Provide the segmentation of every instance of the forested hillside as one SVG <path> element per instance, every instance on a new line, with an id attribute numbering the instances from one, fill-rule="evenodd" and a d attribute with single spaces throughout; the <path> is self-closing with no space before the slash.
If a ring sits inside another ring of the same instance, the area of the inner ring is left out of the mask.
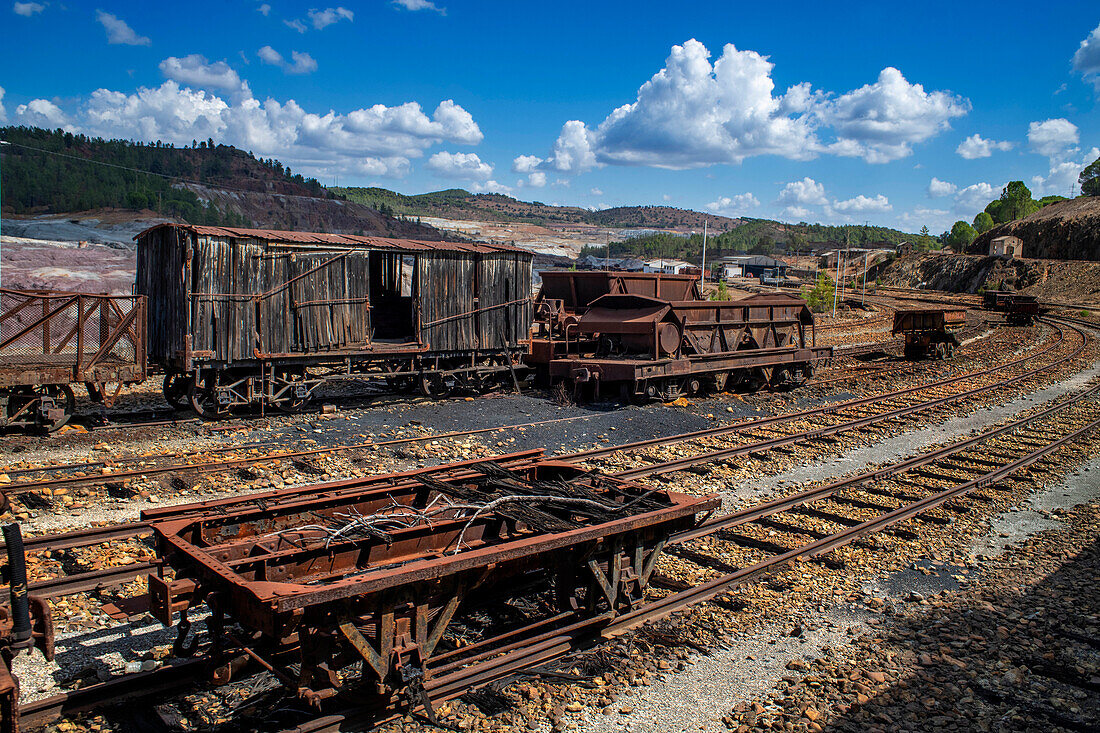
<path id="1" fill-rule="evenodd" d="M 208 186 L 255 192 L 324 197 L 331 196 L 316 180 L 303 178 L 275 160 L 259 160 L 244 151 L 208 140 L 194 143 L 194 147 L 182 148 L 156 143 L 150 145 L 123 140 L 108 140 L 37 128 L 9 127 L 0 129 L 0 136 L 11 144 L 3 147 L 2 183 L 4 213 L 14 215 L 73 212 L 102 208 L 145 209 L 193 223 L 239 225 L 248 224 L 240 215 L 208 206 L 193 192 L 177 185 L 182 181 L 203 183 Z"/>
<path id="2" fill-rule="evenodd" d="M 855 247 L 896 244 L 905 241 L 914 242 L 921 249 L 931 249 L 936 242 L 931 237 L 910 234 L 883 227 L 855 225 L 835 226 L 816 224 L 788 224 L 762 219 L 746 219 L 742 225 L 730 231 L 710 236 L 707 243 L 708 257 L 738 254 L 770 254 L 790 250 L 794 251 L 803 250 L 811 244 L 833 243 Z M 702 233 L 688 236 L 661 233 L 610 242 L 610 257 L 660 257 L 699 261 L 702 249 Z M 603 247 L 586 247 L 580 255 L 604 256 Z"/>

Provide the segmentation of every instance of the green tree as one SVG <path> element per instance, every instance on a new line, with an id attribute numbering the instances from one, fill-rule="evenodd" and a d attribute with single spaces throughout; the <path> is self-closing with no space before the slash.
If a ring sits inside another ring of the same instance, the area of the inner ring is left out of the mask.
<path id="1" fill-rule="evenodd" d="M 977 235 L 975 229 L 968 223 L 960 220 L 955 222 L 951 230 L 946 239 L 946 243 L 957 251 L 961 252 Z"/>
<path id="2" fill-rule="evenodd" d="M 980 234 L 990 230 L 995 225 L 992 216 L 986 211 L 981 211 L 974 217 L 973 226 L 977 233 Z"/>
<path id="3" fill-rule="evenodd" d="M 1038 210 L 1039 204 L 1033 200 L 1031 192 L 1022 181 L 1011 181 L 1003 190 L 1000 198 L 1003 208 L 1003 213 L 1008 216 L 1008 220 L 1013 220 L 1021 218 Z"/>
<path id="4" fill-rule="evenodd" d="M 1100 196 L 1100 158 L 1097 159 L 1084 168 L 1079 176 L 1078 181 L 1080 185 L 1082 195 L 1089 196 Z"/>

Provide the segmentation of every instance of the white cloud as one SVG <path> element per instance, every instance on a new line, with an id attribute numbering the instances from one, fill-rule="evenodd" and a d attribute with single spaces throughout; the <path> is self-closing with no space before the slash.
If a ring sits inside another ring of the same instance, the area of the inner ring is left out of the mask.
<path id="1" fill-rule="evenodd" d="M 536 170 L 531 172 L 528 176 L 526 183 L 529 187 L 540 188 L 545 186 L 547 181 L 547 174 L 543 171 Z"/>
<path id="2" fill-rule="evenodd" d="M 5 91 L 3 87 L 0 87 L 0 123 L 6 124 L 8 121 L 6 110 L 3 104 L 3 98 L 5 94 Z"/>
<path id="3" fill-rule="evenodd" d="M 886 196 L 879 194 L 872 198 L 861 194 L 853 198 L 841 201 L 836 201 L 831 205 L 835 210 L 843 212 L 861 213 L 868 212 L 883 212 L 892 210 L 892 206 Z"/>
<path id="4" fill-rule="evenodd" d="M 25 104 L 21 104 L 15 108 L 15 122 L 20 125 L 40 127 L 48 129 L 63 128 L 69 128 L 70 121 L 63 111 L 53 102 L 43 99 L 35 99 Z"/>
<path id="5" fill-rule="evenodd" d="M 589 192 L 591 195 L 599 197 L 604 195 L 604 193 L 600 188 L 592 187 Z M 0 94 L 0 97 L 2 97 L 2 94 Z"/>
<path id="6" fill-rule="evenodd" d="M 1081 73 L 1084 79 L 1091 82 L 1099 93 L 1100 91 L 1100 25 L 1098 25 L 1080 44 L 1072 59 L 1073 67 L 1077 72 Z"/>
<path id="7" fill-rule="evenodd" d="M 671 201 L 671 196 L 668 194 L 663 194 L 662 197 L 663 201 L 667 202 Z"/>
<path id="8" fill-rule="evenodd" d="M 431 156 L 425 166 L 439 177 L 482 181 L 487 180 L 492 176 L 493 166 L 480 160 L 479 156 L 474 153 L 454 153 L 442 151 Z"/>
<path id="9" fill-rule="evenodd" d="M 923 226 L 928 226 L 932 233 L 946 230 L 956 218 L 949 210 L 920 207 L 916 207 L 911 211 L 902 213 L 898 218 L 899 224 L 907 229 L 916 230 Z"/>
<path id="10" fill-rule="evenodd" d="M 256 53 L 264 63 L 281 67 L 286 74 L 300 74 L 311 73 L 318 68 L 317 63 L 308 53 L 295 51 L 291 51 L 292 62 L 287 62 L 281 54 L 270 46 L 264 46 Z"/>
<path id="11" fill-rule="evenodd" d="M 1077 144 L 1079 138 L 1077 126 L 1062 117 L 1055 119 L 1049 119 L 1042 122 L 1031 122 L 1028 131 L 1028 140 L 1031 147 L 1037 153 L 1051 157 L 1061 154 L 1071 147 Z"/>
<path id="12" fill-rule="evenodd" d="M 470 114 L 451 100 L 445 100 L 429 115 L 415 102 L 389 107 L 380 104 L 344 113 L 306 111 L 295 100 L 255 99 L 243 83 L 241 91 L 224 98 L 210 91 L 188 87 L 170 79 L 158 87 L 140 88 L 132 93 L 99 89 L 80 105 L 78 112 L 69 118 L 54 103 L 37 99 L 16 110 L 18 123 L 67 128 L 93 135 L 189 145 L 192 140 L 211 138 L 265 156 L 276 157 L 309 175 L 402 176 L 411 169 L 411 159 L 422 157 L 434 144 L 478 144 L 484 137 Z"/>
<path id="13" fill-rule="evenodd" d="M 934 198 L 953 195 L 959 190 L 955 184 L 941 180 L 933 176 L 927 188 L 928 196 Z"/>
<path id="14" fill-rule="evenodd" d="M 188 85 L 205 88 L 223 89 L 234 91 L 242 89 L 242 82 L 238 74 L 224 60 L 210 64 L 204 56 L 197 54 L 192 54 L 182 58 L 168 57 L 159 64 L 160 71 L 169 79 Z"/>
<path id="15" fill-rule="evenodd" d="M 446 9 L 435 5 L 431 0 L 392 0 L 393 5 L 410 11 L 429 10 L 437 12 L 442 15 L 446 15 Z"/>
<path id="16" fill-rule="evenodd" d="M 796 205 L 823 205 L 827 203 L 824 185 L 808 177 L 801 180 L 787 183 L 778 196 L 777 202 L 781 204 Z"/>
<path id="17" fill-rule="evenodd" d="M 37 13 L 41 13 L 45 8 L 45 6 L 36 2 L 15 2 L 13 6 L 13 12 L 18 15 L 25 17 L 30 17 Z"/>
<path id="18" fill-rule="evenodd" d="M 306 13 L 315 29 L 320 30 L 328 26 L 343 20 L 354 21 L 354 12 L 343 7 L 336 8 L 327 8 L 323 10 L 311 9 Z"/>
<path id="19" fill-rule="evenodd" d="M 493 180 L 489 180 L 484 183 L 475 183 L 470 186 L 470 190 L 475 193 L 496 193 L 509 195 L 513 193 L 513 188 Z"/>
<path id="20" fill-rule="evenodd" d="M 1005 151 L 1011 150 L 1014 146 L 1013 142 L 984 139 L 978 134 L 973 134 L 965 139 L 956 149 L 956 153 L 965 159 L 970 160 L 991 157 L 994 150 Z"/>
<path id="21" fill-rule="evenodd" d="M 876 82 L 834 98 L 803 81 L 778 94 L 771 75 L 774 66 L 764 55 L 727 44 L 713 64 L 707 47 L 693 39 L 673 47 L 662 68 L 640 87 L 634 102 L 618 107 L 593 129 L 574 119 L 565 124 L 552 152 L 542 164 L 542 168 L 577 174 L 598 165 L 644 165 L 678 170 L 720 164 L 739 164 L 749 156 L 774 155 L 794 160 L 808 160 L 822 153 L 863 158 L 869 162 L 885 162 L 912 154 L 912 146 L 949 128 L 949 120 L 969 112 L 970 102 L 945 91 L 926 92 L 920 84 L 910 84 L 896 68 L 883 69 Z M 828 143 L 820 139 L 825 133 L 834 139 Z M 558 155 L 558 148 L 572 155 Z"/>
<path id="22" fill-rule="evenodd" d="M 308 28 L 301 20 L 297 19 L 291 20 L 285 20 L 283 21 L 285 25 L 298 32 L 303 34 L 307 32 Z"/>
<path id="23" fill-rule="evenodd" d="M 514 159 L 512 167 L 512 172 L 524 174 L 537 170 L 539 165 L 543 162 L 543 159 L 532 155 L 520 155 Z"/>
<path id="24" fill-rule="evenodd" d="M 955 199 L 956 203 L 955 210 L 961 212 L 973 212 L 984 209 L 991 201 L 999 195 L 995 193 L 996 189 L 990 184 L 986 182 L 980 182 L 963 188 L 957 192 Z"/>
<path id="25" fill-rule="evenodd" d="M 783 214 L 788 220 L 795 221 L 802 221 L 806 220 L 812 215 L 812 211 L 806 207 L 798 206 L 788 206 L 783 210 Z"/>
<path id="26" fill-rule="evenodd" d="M 1100 149 L 1094 147 L 1081 156 L 1064 160 L 1056 157 L 1051 158 L 1049 171 L 1046 176 L 1035 175 L 1032 179 L 1033 196 L 1038 197 L 1045 195 L 1055 195 L 1070 196 L 1076 189 L 1080 172 L 1090 163 L 1100 157 Z"/>
<path id="27" fill-rule="evenodd" d="M 835 129 L 838 140 L 830 149 L 838 155 L 864 158 L 868 163 L 883 163 L 911 155 L 913 144 L 922 142 L 949 128 L 949 119 L 967 114 L 970 108 L 969 101 L 944 91 L 926 92 L 921 84 L 910 84 L 897 68 L 887 67 L 881 71 L 876 82 L 845 94 L 825 104 L 821 116 L 825 123 Z"/>
<path id="28" fill-rule="evenodd" d="M 760 202 L 756 198 L 751 192 L 741 194 L 737 194 L 730 197 L 719 197 L 716 201 L 706 204 L 706 208 L 710 211 L 721 215 L 735 218 L 742 215 L 749 209 L 759 206 Z"/>
<path id="29" fill-rule="evenodd" d="M 257 12 L 258 12 L 266 17 L 270 14 L 271 8 L 270 4 L 264 3 L 257 7 Z"/>
<path id="30" fill-rule="evenodd" d="M 106 30 L 109 44 L 138 45 L 151 45 L 151 41 L 148 37 L 140 36 L 124 21 L 114 15 L 100 10 L 96 10 L 96 19 Z"/>

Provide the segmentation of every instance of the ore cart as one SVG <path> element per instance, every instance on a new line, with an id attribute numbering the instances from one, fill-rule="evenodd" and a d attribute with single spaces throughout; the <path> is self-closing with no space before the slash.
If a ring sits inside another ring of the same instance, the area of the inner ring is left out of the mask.
<path id="1" fill-rule="evenodd" d="M 919 359 L 927 354 L 938 359 L 945 359 L 953 356 L 959 343 L 957 335 L 966 324 L 966 309 L 921 308 L 895 311 L 892 335 L 902 334 L 904 339 L 904 354 L 906 359 Z"/>
<path id="2" fill-rule="evenodd" d="M 593 631 L 641 605 L 662 548 L 673 533 L 697 526 L 696 516 L 721 506 L 718 496 L 693 497 L 588 472 L 529 452 L 378 477 L 289 489 L 248 497 L 146 511 L 163 564 L 149 580 L 151 613 L 166 625 L 178 625 L 177 653 L 209 649 L 213 682 L 225 684 L 255 670 L 267 669 L 293 693 L 317 707 L 336 696 L 385 709 L 431 708 L 428 690 L 446 690 L 447 681 L 480 661 L 492 668 L 506 659 L 497 655 L 584 623 Z M 188 613 L 202 603 L 212 611 L 203 638 L 190 639 Z M 504 610 L 510 619 L 523 619 L 502 633 L 482 622 Z"/>
<path id="3" fill-rule="evenodd" d="M 143 381 L 146 376 L 145 332 L 146 322 L 146 300 L 140 296 L 114 296 L 55 291 L 25 291 L 2 289 L 0 293 L 0 427 L 40 428 L 52 431 L 64 425 L 73 415 L 75 396 L 71 384 L 83 384 L 94 401 L 111 404 L 124 385 Z"/>
<path id="4" fill-rule="evenodd" d="M 510 246 L 417 241 L 347 235 L 163 224 L 139 234 L 136 290 L 149 298 L 149 358 L 166 369 L 165 398 L 178 408 L 187 403 L 202 416 L 218 417 L 247 404 L 290 411 L 301 409 L 321 382 L 337 379 L 383 380 L 394 391 L 417 389 L 427 395 L 440 398 L 455 388 L 486 389 L 502 382 L 514 384 L 515 368 L 526 351 L 531 322 L 531 254 Z"/>
<path id="5" fill-rule="evenodd" d="M 831 358 L 833 349 L 814 347 L 813 316 L 803 299 L 785 294 L 756 295 L 737 301 L 670 301 L 652 296 L 606 295 L 592 302 L 577 324 L 574 337 L 566 339 L 566 353 L 550 362 L 550 378 L 569 380 L 576 388 L 585 383 L 595 395 L 608 388 L 617 389 L 621 397 L 637 400 L 665 399 L 743 384 L 754 390 L 764 386 L 796 385 L 807 381 L 816 367 Z"/>
<path id="6" fill-rule="evenodd" d="M 983 305 L 986 309 L 1004 313 L 1008 325 L 1031 325 L 1040 312 L 1039 302 L 1035 296 L 1025 295 L 1012 291 L 987 291 L 983 296 Z"/>
<path id="7" fill-rule="evenodd" d="M 543 284 L 534 301 L 536 328 L 526 362 L 544 373 L 553 357 L 564 354 L 566 334 L 577 337 L 576 327 L 579 319 L 587 310 L 590 303 L 602 296 L 627 294 L 659 298 L 676 301 L 701 300 L 698 276 L 608 271 L 577 271 L 552 270 L 539 272 Z"/>

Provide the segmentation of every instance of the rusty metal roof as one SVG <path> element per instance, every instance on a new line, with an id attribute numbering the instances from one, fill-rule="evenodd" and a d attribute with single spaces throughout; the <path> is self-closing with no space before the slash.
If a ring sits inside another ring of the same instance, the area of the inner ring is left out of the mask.
<path id="1" fill-rule="evenodd" d="M 181 229 L 197 235 L 245 239 L 256 239 L 274 243 L 310 244 L 375 249 L 387 249 L 408 252 L 432 251 L 487 253 L 513 253 L 532 254 L 527 250 L 508 245 L 492 243 L 467 243 L 443 242 L 330 233 L 320 233 L 277 230 L 162 223 L 154 226 L 136 235 L 133 239 L 138 240 L 151 232 L 166 227 Z"/>

